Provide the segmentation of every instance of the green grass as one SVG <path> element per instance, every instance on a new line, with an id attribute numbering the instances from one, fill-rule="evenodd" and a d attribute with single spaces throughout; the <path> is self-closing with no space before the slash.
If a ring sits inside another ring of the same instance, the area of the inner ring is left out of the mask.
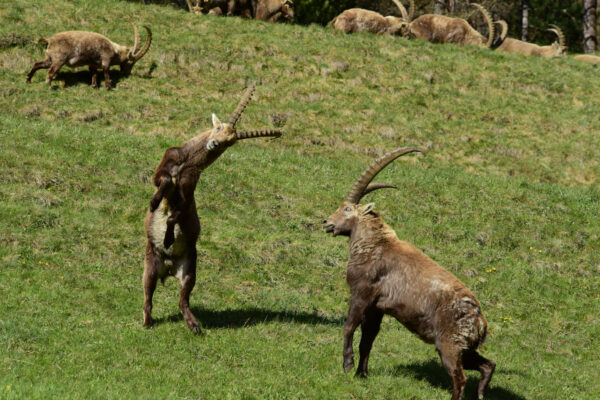
<path id="1" fill-rule="evenodd" d="M 348 295 L 345 277 L 348 240 L 329 236 L 320 231 L 320 221 L 336 209 L 363 168 L 377 155 L 404 144 L 429 148 L 428 156 L 407 156 L 386 169 L 380 179 L 400 186 L 402 190 L 377 192 L 369 198 L 402 239 L 412 242 L 466 283 L 481 301 L 491 330 L 482 352 L 499 364 L 489 389 L 489 399 L 596 399 L 600 389 L 600 253 L 600 189 L 598 68 L 571 59 L 549 60 L 363 34 L 344 36 L 318 26 L 285 26 L 228 18 L 199 17 L 175 9 L 114 0 L 37 2 L 21 0 L 0 6 L 0 143 L 0 398 L 301 398 L 428 399 L 449 398 L 451 385 L 433 347 L 422 343 L 391 318 L 386 318 L 372 353 L 369 380 L 359 380 L 342 372 L 342 331 Z M 155 292 L 155 330 L 142 329 L 143 217 L 153 190 L 148 180 L 167 147 L 179 144 L 209 126 L 212 111 L 227 119 L 249 81 L 258 82 L 257 95 L 239 122 L 241 128 L 283 125 L 282 139 L 245 141 L 231 148 L 201 176 L 196 195 L 203 230 L 198 245 L 198 280 L 190 302 L 207 335 L 193 336 L 178 315 L 178 282 L 169 280 Z M 126 79 L 113 74 L 116 91 L 92 90 L 88 71 L 61 70 L 51 89 L 46 86 L 42 69 L 28 86 L 24 78 L 34 62 L 43 58 L 43 47 L 33 44 L 38 37 L 69 29 L 93 29 L 124 45 L 133 42 L 129 19 L 151 26 L 155 36 L 151 50 Z M 474 396 L 478 375 L 470 373 L 466 396 Z"/>

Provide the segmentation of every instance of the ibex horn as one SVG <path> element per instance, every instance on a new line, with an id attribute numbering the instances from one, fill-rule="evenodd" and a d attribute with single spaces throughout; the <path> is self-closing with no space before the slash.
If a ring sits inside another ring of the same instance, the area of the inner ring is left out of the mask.
<path id="1" fill-rule="evenodd" d="M 352 188 L 346 200 L 349 203 L 358 204 L 360 200 L 367 192 L 370 183 L 375 176 L 389 164 L 397 158 L 406 154 L 414 152 L 424 152 L 421 149 L 413 147 L 403 147 L 389 152 L 372 162 L 362 173 Z M 378 186 L 371 190 L 375 190 L 382 187 Z"/>
<path id="2" fill-rule="evenodd" d="M 488 25 L 489 35 L 488 41 L 486 45 L 489 49 L 492 45 L 495 34 L 495 30 L 492 18 L 488 11 L 481 5 L 477 3 L 471 3 L 472 6 L 477 8 L 483 15 Z"/>
<path id="3" fill-rule="evenodd" d="M 245 108 L 248 104 L 253 94 L 255 89 L 254 85 L 251 84 L 248 88 L 246 92 L 243 96 L 238 105 L 232 114 L 228 122 L 228 124 L 234 127 L 243 112 Z"/>
<path id="4" fill-rule="evenodd" d="M 263 137 L 276 137 L 276 138 L 280 137 L 282 133 L 281 130 L 273 129 L 262 129 L 260 130 L 239 131 L 235 133 L 235 135 L 237 140 L 241 140 L 245 139 Z"/>
<path id="5" fill-rule="evenodd" d="M 394 3 L 399 9 L 402 15 L 402 18 L 407 22 L 409 22 L 409 16 L 407 12 L 405 7 L 403 5 L 399 0 L 392 0 Z"/>
<path id="6" fill-rule="evenodd" d="M 506 38 L 508 31 L 508 26 L 505 20 L 499 20 L 495 22 L 496 24 L 500 25 L 501 29 L 500 35 L 492 47 L 496 48 L 502 44 Z"/>
<path id="7" fill-rule="evenodd" d="M 398 187 L 394 185 L 390 185 L 382 183 L 370 183 L 365 190 L 364 190 L 362 195 L 363 197 L 369 193 L 376 190 L 381 189 L 387 188 L 394 189 L 398 189 Z"/>
<path id="8" fill-rule="evenodd" d="M 559 41 L 559 45 L 562 47 L 566 47 L 566 39 L 564 34 L 560 28 L 557 25 L 551 24 L 549 26 L 554 29 L 548 29 L 548 31 L 554 32 L 557 36 Z"/>
<path id="9" fill-rule="evenodd" d="M 132 22 L 131 24 L 134 32 L 134 43 L 132 51 L 131 49 L 131 53 L 133 56 L 137 52 L 139 48 L 140 40 L 139 32 L 136 25 Z"/>
<path id="10" fill-rule="evenodd" d="M 152 33 L 149 27 L 147 26 L 143 26 L 144 28 L 147 32 L 147 36 L 146 41 L 143 47 L 139 51 L 134 53 L 133 56 L 134 61 L 138 61 L 146 54 L 150 47 L 152 40 Z M 138 47 L 139 45 L 139 34 L 136 40 L 137 44 Z M 134 47 L 136 47 L 135 45 L 134 43 Z"/>
<path id="11" fill-rule="evenodd" d="M 409 18 L 407 22 L 411 22 L 413 19 L 414 18 L 415 6 L 414 0 L 409 0 Z"/>

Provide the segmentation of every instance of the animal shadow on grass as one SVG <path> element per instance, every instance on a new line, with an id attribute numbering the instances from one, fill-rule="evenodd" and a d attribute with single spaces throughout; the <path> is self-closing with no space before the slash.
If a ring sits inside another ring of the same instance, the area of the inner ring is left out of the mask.
<path id="1" fill-rule="evenodd" d="M 53 80 L 53 85 L 55 80 L 60 80 L 64 81 L 64 88 L 80 85 L 83 85 L 91 87 L 92 80 L 92 76 L 89 70 L 71 71 L 59 71 Z M 120 74 L 118 70 L 109 72 L 112 88 L 116 88 L 120 79 Z M 99 89 L 105 89 L 105 85 L 104 74 L 102 70 L 98 70 L 97 80 Z"/>
<path id="2" fill-rule="evenodd" d="M 409 375 L 419 380 L 427 380 L 430 385 L 447 390 L 450 394 L 452 390 L 452 383 L 448 374 L 441 364 L 435 360 L 430 360 L 424 363 L 419 362 L 403 365 L 398 365 L 395 370 L 395 374 L 405 376 Z M 511 391 L 494 385 L 494 378 L 493 376 L 490 385 L 486 391 L 485 396 L 485 400 L 526 400 L 526 398 Z M 476 371 L 477 377 L 472 376 L 468 376 L 465 392 L 464 399 L 477 399 L 476 391 L 479 380 L 479 373 Z M 516 374 L 523 375 L 520 372 L 503 370 L 496 367 L 494 375 L 501 374 Z M 465 371 L 469 374 L 474 371 Z"/>
<path id="3" fill-rule="evenodd" d="M 192 311 L 197 318 L 202 328 L 213 329 L 225 328 L 230 329 L 236 329 L 274 321 L 316 325 L 332 325 L 336 326 L 344 324 L 345 319 L 341 317 L 328 317 L 320 315 L 317 312 L 311 313 L 292 311 L 277 311 L 258 308 L 229 309 L 216 311 L 207 309 L 200 307 L 192 307 Z M 180 322 L 183 318 L 180 312 L 166 317 L 154 319 L 155 326 L 167 322 Z"/>

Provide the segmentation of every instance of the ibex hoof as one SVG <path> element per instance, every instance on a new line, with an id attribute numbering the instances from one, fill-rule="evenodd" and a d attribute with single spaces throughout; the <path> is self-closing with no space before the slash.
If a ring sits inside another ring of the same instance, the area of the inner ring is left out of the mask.
<path id="1" fill-rule="evenodd" d="M 202 333 L 201 329 L 199 328 L 201 327 L 196 326 L 191 329 L 194 334 L 198 335 Z"/>
<path id="2" fill-rule="evenodd" d="M 214 139 L 212 139 L 208 141 L 207 146 L 206 146 L 208 150 L 212 150 L 218 146 L 218 141 Z"/>
<path id="3" fill-rule="evenodd" d="M 351 371 L 353 369 L 354 365 L 354 360 L 352 359 L 349 360 L 344 362 L 343 369 L 344 367 L 344 372 L 347 373 Z"/>

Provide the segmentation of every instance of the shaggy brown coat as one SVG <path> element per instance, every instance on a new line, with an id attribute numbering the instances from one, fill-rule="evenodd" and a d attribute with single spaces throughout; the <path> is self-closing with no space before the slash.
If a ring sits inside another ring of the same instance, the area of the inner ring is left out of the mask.
<path id="1" fill-rule="evenodd" d="M 140 40 L 137 28 L 133 25 L 135 41 L 133 48 L 122 46 L 111 41 L 103 35 L 97 33 L 84 31 L 70 31 L 58 33 L 49 38 L 43 38 L 38 41 L 47 44 L 46 57 L 43 61 L 36 62 L 26 78 L 29 84 L 35 72 L 39 69 L 49 69 L 46 80 L 46 84 L 50 85 L 53 78 L 60 68 L 66 64 L 71 67 L 75 67 L 87 65 L 92 75 L 92 86 L 98 88 L 97 73 L 98 69 L 103 69 L 105 78 L 105 85 L 108 90 L 112 87 L 109 75 L 109 67 L 118 64 L 122 75 L 129 75 L 134 64 L 142 58 L 149 49 L 152 39 L 152 34 L 150 28 L 144 26 L 147 32 L 147 39 L 142 49 L 138 49 Z"/>
<path id="2" fill-rule="evenodd" d="M 346 10 L 332 20 L 330 25 L 335 29 L 341 31 L 347 34 L 365 31 L 377 34 L 402 35 L 406 35 L 408 23 L 402 18 L 391 16 L 385 17 L 374 11 L 356 8 Z"/>
<path id="3" fill-rule="evenodd" d="M 251 97 L 254 88 L 250 88 L 234 112 L 228 123 L 222 123 L 213 113 L 213 128 L 198 135 L 181 146 L 168 148 L 157 168 L 153 180 L 156 190 L 150 202 L 150 207 L 144 221 L 147 240 L 143 281 L 145 295 L 144 302 L 144 326 L 152 327 L 152 299 L 158 279 L 164 280 L 169 276 L 175 276 L 179 279 L 181 288 L 179 307 L 189 328 L 195 333 L 201 332 L 196 319 L 189 307 L 189 296 L 195 284 L 196 272 L 196 242 L 200 232 L 200 225 L 195 204 L 194 193 L 200 174 L 218 158 L 224 151 L 238 140 L 256 137 L 280 136 L 281 132 L 277 130 L 243 131 L 236 131 L 235 124 Z"/>
<path id="4" fill-rule="evenodd" d="M 498 51 L 502 51 L 520 54 L 528 56 L 539 56 L 549 58 L 561 57 L 566 55 L 567 51 L 564 34 L 562 32 L 557 26 L 551 24 L 552 28 L 547 30 L 556 34 L 558 38 L 558 41 L 546 46 L 540 46 L 536 44 L 523 41 L 508 37 L 504 38 L 496 48 Z M 508 30 L 507 22 L 502 21 L 496 22 L 501 25 L 503 33 Z"/>
<path id="5" fill-rule="evenodd" d="M 422 340 L 435 345 L 444 366 L 452 378 L 453 386 L 452 400 L 462 399 L 466 378 L 462 369 L 472 369 L 480 371 L 482 377 L 478 386 L 478 397 L 482 398 L 494 371 L 495 363 L 479 355 L 476 350 L 486 339 L 487 324 L 478 301 L 471 291 L 453 275 L 409 243 L 398 239 L 395 233 L 373 209 L 373 204 L 359 205 L 360 198 L 370 191 L 391 186 L 382 184 L 368 184 L 374 176 L 397 157 L 420 150 L 415 148 L 400 148 L 381 157 L 364 171 L 348 197 L 338 210 L 323 222 L 324 231 L 337 235 L 349 236 L 350 254 L 347 269 L 347 280 L 351 294 L 347 321 L 344 327 L 343 368 L 347 372 L 354 367 L 353 334 L 357 327 L 361 324 L 360 359 L 356 374 L 362 376 L 368 375 L 368 361 L 372 345 L 379 331 L 381 322 L 384 314 L 391 315 Z"/>
<path id="6" fill-rule="evenodd" d="M 483 7 L 478 4 L 472 3 L 473 6 L 478 8 L 484 16 L 488 25 L 489 31 L 488 39 L 477 31 L 464 19 L 445 16 L 444 15 L 428 14 L 421 15 L 410 23 L 409 32 L 409 37 L 421 39 L 434 43 L 452 43 L 460 45 L 474 45 L 491 47 L 494 37 L 495 32 L 492 20 L 489 14 Z"/>

